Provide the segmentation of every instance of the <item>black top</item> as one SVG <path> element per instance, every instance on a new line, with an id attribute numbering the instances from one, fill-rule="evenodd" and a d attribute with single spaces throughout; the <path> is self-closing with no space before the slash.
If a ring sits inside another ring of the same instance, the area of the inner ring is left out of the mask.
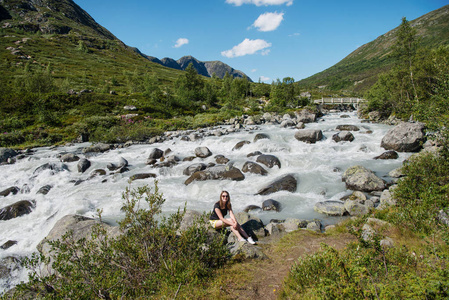
<path id="1" fill-rule="evenodd" d="M 227 215 L 228 210 L 225 206 L 225 209 L 220 209 L 219 201 L 214 204 L 214 208 L 211 214 L 210 219 L 211 220 L 219 220 L 219 218 L 216 212 L 215 211 L 216 207 L 217 208 L 221 211 L 223 218 L 226 214 Z"/>

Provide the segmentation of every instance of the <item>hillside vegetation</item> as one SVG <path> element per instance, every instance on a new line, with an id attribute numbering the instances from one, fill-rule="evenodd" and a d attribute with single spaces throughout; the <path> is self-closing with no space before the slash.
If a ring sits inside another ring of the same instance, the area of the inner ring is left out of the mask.
<path id="1" fill-rule="evenodd" d="M 358 48 L 338 63 L 331 67 L 306 79 L 301 80 L 298 84 L 303 88 L 313 89 L 319 86 L 325 86 L 329 93 L 345 90 L 361 95 L 374 84 L 377 80 L 378 75 L 391 69 L 395 61 L 391 54 L 391 46 L 396 42 L 396 32 L 399 28 L 395 28 L 372 41 Z M 420 17 L 410 22 L 411 26 L 416 29 L 417 36 L 421 47 L 432 48 L 436 48 L 449 44 L 449 4 L 443 7 Z"/>

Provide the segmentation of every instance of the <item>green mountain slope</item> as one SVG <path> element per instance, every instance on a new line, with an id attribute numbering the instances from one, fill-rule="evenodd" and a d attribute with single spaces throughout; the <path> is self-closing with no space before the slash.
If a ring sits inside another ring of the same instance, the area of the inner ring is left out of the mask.
<path id="1" fill-rule="evenodd" d="M 394 44 L 396 28 L 370 42 L 360 47 L 335 65 L 319 73 L 298 82 L 301 87 L 313 88 L 319 86 L 326 86 L 330 90 L 346 90 L 354 92 L 362 92 L 370 87 L 376 82 L 378 74 L 390 69 L 393 62 L 389 55 L 391 51 L 390 46 Z M 416 28 L 421 45 L 432 48 L 449 44 L 449 4 L 437 10 L 431 12 L 410 22 L 412 26 Z M 397 23 L 400 24 L 400 19 Z"/>

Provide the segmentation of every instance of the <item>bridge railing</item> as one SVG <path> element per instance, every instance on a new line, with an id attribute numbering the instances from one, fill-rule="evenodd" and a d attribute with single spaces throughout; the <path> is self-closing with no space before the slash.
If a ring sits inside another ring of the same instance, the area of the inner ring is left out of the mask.
<path id="1" fill-rule="evenodd" d="M 365 102 L 366 100 L 361 98 L 349 97 L 336 98 L 330 97 L 332 98 L 323 98 L 315 100 L 313 100 L 315 104 L 355 104 L 357 105 L 362 102 Z"/>

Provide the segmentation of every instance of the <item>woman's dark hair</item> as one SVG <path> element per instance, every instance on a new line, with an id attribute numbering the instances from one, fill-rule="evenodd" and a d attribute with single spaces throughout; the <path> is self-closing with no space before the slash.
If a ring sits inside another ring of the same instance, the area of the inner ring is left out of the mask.
<path id="1" fill-rule="evenodd" d="M 222 200 L 222 196 L 225 192 L 228 196 L 228 199 L 226 207 L 229 210 L 233 209 L 232 208 L 230 199 L 230 195 L 229 192 L 225 191 L 222 191 L 220 194 L 220 199 L 219 201 L 220 209 L 225 209 L 225 206 L 223 201 Z"/>

